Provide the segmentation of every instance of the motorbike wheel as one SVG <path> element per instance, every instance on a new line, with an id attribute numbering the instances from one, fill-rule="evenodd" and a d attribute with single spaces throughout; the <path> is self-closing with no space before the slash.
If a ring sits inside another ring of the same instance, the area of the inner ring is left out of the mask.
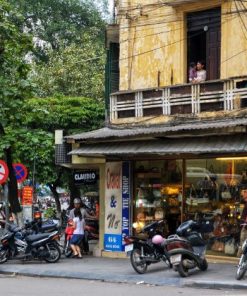
<path id="1" fill-rule="evenodd" d="M 247 270 L 247 263 L 245 255 L 242 255 L 240 259 L 240 260 L 236 274 L 235 278 L 237 279 L 235 280 L 241 280 L 244 276 Z"/>
<path id="2" fill-rule="evenodd" d="M 70 258 L 73 252 L 70 246 L 69 241 L 67 241 L 67 242 L 64 249 L 64 253 L 65 257 L 69 258 L 69 256 Z"/>
<path id="3" fill-rule="evenodd" d="M 8 250 L 0 249 L 0 264 L 1 264 L 5 263 L 8 259 L 7 252 L 8 254 Z"/>
<path id="4" fill-rule="evenodd" d="M 49 257 L 44 258 L 45 261 L 49 263 L 53 263 L 57 262 L 60 258 L 61 256 L 61 252 L 59 246 L 56 244 L 48 244 L 49 256 Z"/>
<path id="5" fill-rule="evenodd" d="M 131 251 L 131 256 L 130 258 L 132 266 L 136 272 L 140 274 L 144 274 L 146 272 L 147 268 L 147 263 L 141 257 L 141 250 L 139 249 L 133 249 L 132 253 Z"/>
<path id="6" fill-rule="evenodd" d="M 181 261 L 177 267 L 177 270 L 180 276 L 183 277 L 188 277 L 189 274 L 188 269 L 183 266 L 183 262 L 181 259 Z"/>
<path id="7" fill-rule="evenodd" d="M 203 259 L 202 263 L 200 264 L 199 269 L 202 271 L 206 271 L 208 268 L 208 263 L 206 259 Z"/>

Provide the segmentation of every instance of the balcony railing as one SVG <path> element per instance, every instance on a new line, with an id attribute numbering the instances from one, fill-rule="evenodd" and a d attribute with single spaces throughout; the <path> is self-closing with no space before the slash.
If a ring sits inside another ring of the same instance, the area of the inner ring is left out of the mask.
<path id="1" fill-rule="evenodd" d="M 187 84 L 156 89 L 150 89 L 122 92 L 112 94 L 110 100 L 110 120 L 112 121 L 122 118 L 136 118 L 154 116 L 165 115 L 167 116 L 179 114 L 198 114 L 202 112 L 223 111 L 229 111 L 240 108 L 247 107 L 247 77 L 241 77 L 224 80 L 208 81 L 198 84 Z"/>

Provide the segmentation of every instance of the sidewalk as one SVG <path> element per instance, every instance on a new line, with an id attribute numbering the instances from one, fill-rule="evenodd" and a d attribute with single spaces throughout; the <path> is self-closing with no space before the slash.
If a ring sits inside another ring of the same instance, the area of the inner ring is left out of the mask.
<path id="1" fill-rule="evenodd" d="M 197 270 L 191 271 L 190 277 L 182 278 L 172 270 L 166 267 L 164 263 L 160 263 L 149 266 L 146 274 L 142 275 L 137 274 L 133 269 L 128 259 L 97 258 L 85 255 L 83 259 L 72 259 L 62 258 L 57 264 L 51 264 L 35 261 L 31 262 L 11 261 L 4 264 L 0 265 L 0 274 L 11 274 L 29 276 L 56 277 L 61 278 L 69 278 L 93 280 L 99 280 L 109 282 L 144 284 L 156 285 L 163 286 L 168 285 L 184 287 L 185 286 L 203 288 L 230 289 L 247 289 L 247 274 L 244 280 L 239 281 L 235 280 L 236 264 L 214 263 L 209 263 L 208 271 L 204 272 Z"/>

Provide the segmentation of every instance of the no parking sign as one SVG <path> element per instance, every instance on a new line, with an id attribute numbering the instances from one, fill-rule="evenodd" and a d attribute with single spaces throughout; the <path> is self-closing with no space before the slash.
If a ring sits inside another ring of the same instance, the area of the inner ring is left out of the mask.
<path id="1" fill-rule="evenodd" d="M 26 167 L 23 164 L 19 163 L 14 163 L 13 166 L 15 173 L 18 184 L 19 183 L 23 182 L 27 177 L 28 172 Z"/>
<path id="2" fill-rule="evenodd" d="M 0 160 L 0 184 L 2 184 L 6 182 L 8 178 L 9 174 L 9 170 L 7 164 L 2 160 Z"/>

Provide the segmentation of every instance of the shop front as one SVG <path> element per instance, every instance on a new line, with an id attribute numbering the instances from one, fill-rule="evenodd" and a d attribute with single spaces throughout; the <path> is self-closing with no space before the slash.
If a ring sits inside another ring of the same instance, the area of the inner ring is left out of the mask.
<path id="1" fill-rule="evenodd" d="M 163 231 L 164 236 L 174 234 L 181 222 L 191 219 L 204 219 L 210 222 L 214 230 L 205 237 L 208 241 L 207 254 L 219 256 L 236 256 L 238 249 L 241 223 L 240 218 L 244 206 L 241 199 L 241 192 L 247 185 L 247 140 L 244 134 L 220 135 L 194 137 L 165 137 L 164 131 L 154 133 L 153 129 L 145 130 L 145 139 L 143 139 L 143 130 L 137 130 L 133 136 L 131 130 L 109 130 L 105 129 L 82 135 L 83 141 L 77 149 L 72 150 L 70 154 L 79 157 L 100 157 L 106 161 L 101 171 L 102 195 L 100 213 L 102 255 L 117 257 L 124 256 L 124 236 L 131 234 L 138 235 L 143 227 L 149 223 L 162 219 L 166 221 Z"/>
<path id="2" fill-rule="evenodd" d="M 240 219 L 243 208 L 241 201 L 241 190 L 247 186 L 247 157 L 225 157 L 213 158 L 186 159 L 166 159 L 135 161 L 134 168 L 134 192 L 133 215 L 133 230 L 137 235 L 144 225 L 160 219 L 165 219 L 167 223 L 163 234 L 166 236 L 174 233 L 181 222 L 190 219 L 197 220 L 203 218 L 212 223 L 213 227 L 213 231 L 207 235 L 208 242 L 208 248 L 207 253 L 213 255 L 224 255 L 234 256 L 237 254 L 240 230 Z"/>

